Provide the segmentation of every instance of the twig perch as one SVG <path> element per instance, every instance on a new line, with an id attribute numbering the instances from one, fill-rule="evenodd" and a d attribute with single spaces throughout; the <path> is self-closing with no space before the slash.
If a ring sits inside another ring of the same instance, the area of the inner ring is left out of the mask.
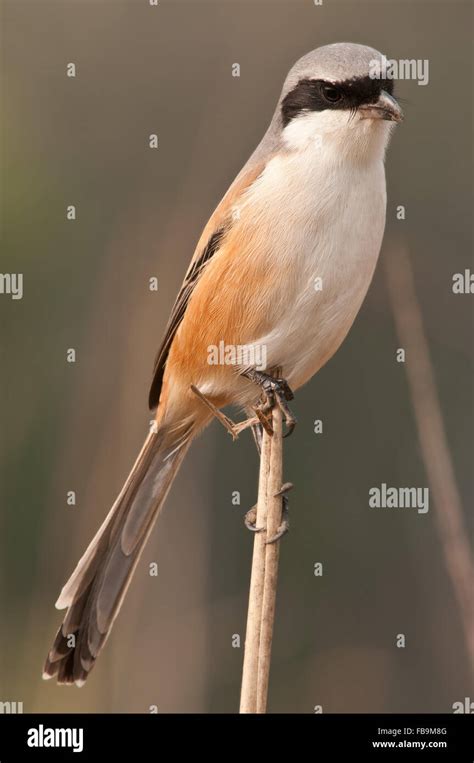
<path id="1" fill-rule="evenodd" d="M 263 429 L 260 463 L 258 495 L 255 527 L 261 529 L 255 533 L 249 599 L 242 680 L 240 713 L 266 713 L 277 584 L 279 552 L 279 539 L 284 530 L 279 530 L 282 520 L 283 495 L 292 487 L 291 483 L 282 484 L 283 456 L 282 412 L 279 406 L 273 407 L 270 422 L 256 408 L 256 416 L 238 424 L 228 418 L 195 386 L 191 384 L 191 389 L 235 439 L 243 430 L 260 421 Z"/>
<path id="2" fill-rule="evenodd" d="M 274 407 L 272 414 L 272 423 L 273 435 L 264 430 L 263 434 L 259 478 L 259 485 L 256 518 L 256 527 L 265 529 L 255 534 L 249 600 L 240 707 L 240 713 L 266 713 L 277 582 L 279 551 L 279 542 L 267 544 L 265 540 L 274 536 L 281 521 L 282 505 L 280 490 L 282 483 L 282 416 L 280 408 Z"/>

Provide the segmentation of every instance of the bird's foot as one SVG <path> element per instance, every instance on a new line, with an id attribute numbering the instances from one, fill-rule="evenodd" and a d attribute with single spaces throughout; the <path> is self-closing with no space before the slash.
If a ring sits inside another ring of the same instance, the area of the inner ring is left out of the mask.
<path id="1" fill-rule="evenodd" d="M 261 532 L 265 528 L 256 526 L 256 520 L 257 512 L 256 514 L 257 505 L 255 504 L 245 515 L 244 519 L 244 523 L 248 530 L 255 533 Z"/>
<path id="2" fill-rule="evenodd" d="M 260 421 L 269 434 L 273 434 L 270 419 L 266 417 L 276 405 L 281 409 L 287 429 L 285 437 L 289 436 L 293 431 L 297 422 L 296 418 L 286 402 L 294 398 L 293 392 L 285 379 L 275 377 L 255 369 L 250 369 L 242 373 L 245 377 L 257 384 L 261 387 L 264 394 L 264 399 L 260 405 L 254 409 Z"/>
<path id="3" fill-rule="evenodd" d="M 283 537 L 290 529 L 289 514 L 289 503 L 287 494 L 293 487 L 292 482 L 286 482 L 274 497 L 282 496 L 282 508 L 281 521 L 275 534 L 270 538 L 265 541 L 266 545 L 275 543 Z M 248 530 L 255 533 L 261 533 L 265 528 L 256 526 L 257 511 L 257 505 L 255 505 L 245 514 L 244 523 Z"/>

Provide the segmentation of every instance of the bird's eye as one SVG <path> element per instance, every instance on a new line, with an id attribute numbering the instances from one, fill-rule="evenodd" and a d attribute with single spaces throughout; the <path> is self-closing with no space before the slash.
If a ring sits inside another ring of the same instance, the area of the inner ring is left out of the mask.
<path id="1" fill-rule="evenodd" d="M 341 100 L 342 94 L 336 87 L 329 85 L 322 85 L 322 91 L 323 95 L 326 100 L 332 103 L 335 103 Z"/>

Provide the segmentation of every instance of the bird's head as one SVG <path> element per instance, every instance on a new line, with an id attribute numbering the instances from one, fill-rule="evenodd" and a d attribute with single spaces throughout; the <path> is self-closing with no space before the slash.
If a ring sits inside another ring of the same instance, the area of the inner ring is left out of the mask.
<path id="1" fill-rule="evenodd" d="M 296 63 L 290 71 L 284 84 L 276 115 L 280 122 L 282 143 L 285 147 L 294 150 L 303 149 L 315 141 L 319 141 L 321 150 L 356 159 L 383 157 L 393 125 L 403 119 L 403 113 L 393 94 L 393 79 L 382 79 L 377 72 L 383 72 L 382 62 L 384 58 L 381 53 L 369 47 L 351 43 L 338 43 L 321 47 L 307 54 Z"/>

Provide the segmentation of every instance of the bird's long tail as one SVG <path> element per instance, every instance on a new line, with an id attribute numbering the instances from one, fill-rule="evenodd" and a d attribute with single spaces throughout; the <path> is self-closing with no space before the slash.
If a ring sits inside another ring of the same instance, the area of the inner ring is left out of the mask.
<path id="1" fill-rule="evenodd" d="M 82 685 L 87 678 L 109 634 L 130 582 L 141 553 L 170 487 L 192 439 L 193 432 L 191 428 L 179 434 L 166 428 L 150 433 L 119 496 L 61 592 L 55 607 L 68 610 L 45 662 L 43 677 L 47 679 L 57 675 L 58 683 Z"/>

